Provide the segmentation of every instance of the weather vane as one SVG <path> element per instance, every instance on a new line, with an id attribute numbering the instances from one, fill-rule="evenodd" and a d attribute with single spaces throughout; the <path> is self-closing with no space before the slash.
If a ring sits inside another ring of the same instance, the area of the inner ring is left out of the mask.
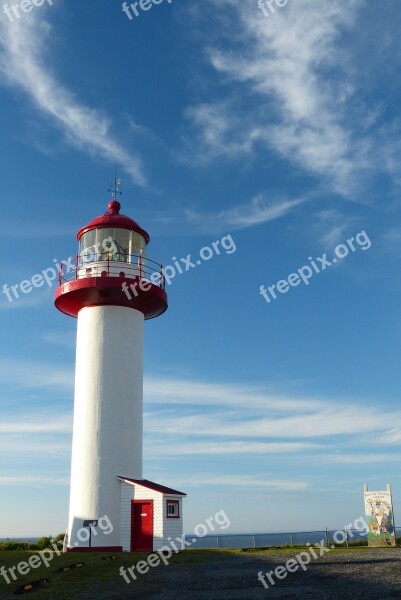
<path id="1" fill-rule="evenodd" d="M 115 177 L 112 186 L 108 187 L 108 192 L 111 192 L 113 195 L 113 200 L 116 201 L 117 199 L 117 195 L 122 195 L 122 191 L 120 191 L 119 186 L 121 186 L 122 181 L 121 179 L 116 177 L 116 173 L 115 172 Z"/>

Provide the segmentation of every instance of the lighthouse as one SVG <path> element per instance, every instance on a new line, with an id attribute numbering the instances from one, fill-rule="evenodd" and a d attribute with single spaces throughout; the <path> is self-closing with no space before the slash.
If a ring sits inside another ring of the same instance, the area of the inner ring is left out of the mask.
<path id="1" fill-rule="evenodd" d="M 122 214 L 116 184 L 113 199 L 109 202 L 107 211 L 77 231 L 78 254 L 74 265 L 63 263 L 60 268 L 58 287 L 55 293 L 55 306 L 63 313 L 77 319 L 75 386 L 69 515 L 66 551 L 152 551 L 162 547 L 169 536 L 183 534 L 182 503 L 184 493 L 143 478 L 142 465 L 143 421 L 143 349 L 144 321 L 162 315 L 167 309 L 168 303 L 162 266 L 146 256 L 150 236 L 136 221 Z"/>

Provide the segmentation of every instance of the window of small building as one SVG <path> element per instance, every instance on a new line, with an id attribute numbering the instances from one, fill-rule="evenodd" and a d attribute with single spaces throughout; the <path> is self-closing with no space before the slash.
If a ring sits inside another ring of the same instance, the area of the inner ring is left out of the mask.
<path id="1" fill-rule="evenodd" d="M 177 500 L 167 500 L 166 503 L 166 510 L 167 518 L 178 518 L 180 517 L 179 510 L 179 501 Z"/>

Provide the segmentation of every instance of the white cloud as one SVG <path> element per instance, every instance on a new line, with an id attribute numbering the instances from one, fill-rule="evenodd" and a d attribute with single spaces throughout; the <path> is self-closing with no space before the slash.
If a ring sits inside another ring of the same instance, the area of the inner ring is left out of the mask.
<path id="1" fill-rule="evenodd" d="M 356 148 L 348 104 L 352 101 L 354 93 L 349 58 L 338 42 L 343 31 L 354 26 L 364 0 L 351 0 L 345 7 L 341 0 L 303 0 L 302 4 L 291 2 L 268 19 L 264 18 L 256 5 L 240 0 L 210 0 L 216 5 L 229 7 L 226 20 L 218 22 L 221 28 L 226 27 L 227 40 L 236 31 L 237 48 L 228 51 L 212 48 L 209 52 L 210 63 L 220 75 L 234 85 L 236 90 L 224 101 L 212 101 L 192 106 L 186 113 L 200 136 L 197 144 L 192 144 L 200 149 L 199 156 L 213 158 L 219 155 L 240 155 L 249 151 L 259 144 L 298 164 L 301 168 L 329 183 L 335 191 L 348 195 L 355 186 L 355 174 L 366 166 L 369 143 L 359 137 Z M 237 100 L 242 94 L 245 98 L 244 102 Z"/>
<path id="2" fill-rule="evenodd" d="M 250 454 L 287 454 L 319 449 L 319 445 L 311 443 L 291 442 L 282 442 L 274 443 L 247 441 L 213 441 L 201 442 L 190 439 L 185 443 L 182 442 L 178 443 L 175 436 L 170 438 L 166 435 L 163 445 L 154 444 L 154 437 L 150 438 L 148 444 L 145 443 L 145 455 L 149 457 L 199 455 L 224 455 L 235 454 L 239 455 Z"/>
<path id="3" fill-rule="evenodd" d="M 399 462 L 401 456 L 390 454 L 392 455 L 381 453 L 372 454 L 367 451 L 365 454 L 338 454 L 330 456 L 326 456 L 322 457 L 323 459 L 333 463 L 344 464 L 353 465 L 351 464 L 359 465 L 368 464 L 366 465 L 377 463 L 387 464 L 391 461 L 392 464 L 395 461 Z"/>
<path id="4" fill-rule="evenodd" d="M 211 159 L 222 156 L 228 156 L 235 157 L 251 151 L 253 143 L 253 136 L 251 133 L 248 138 L 232 137 L 232 130 L 237 130 L 242 128 L 241 115 L 236 116 L 228 101 L 225 102 L 207 103 L 190 107 L 185 112 L 185 116 L 194 129 L 198 129 L 201 133 L 201 146 L 200 151 L 196 153 L 196 164 L 200 164 L 207 165 Z M 191 163 L 192 159 L 191 153 L 186 152 L 179 156 L 183 162 L 187 162 Z M 192 149 L 193 145 L 193 136 L 184 137 L 185 146 Z"/>
<path id="5" fill-rule="evenodd" d="M 43 410 L 43 414 L 38 412 L 34 414 L 26 415 L 24 419 L 12 418 L 3 418 L 0 424 L 0 433 L 5 434 L 42 434 L 71 433 L 72 429 L 72 415 L 58 416 L 56 417 L 48 415 L 48 410 Z"/>
<path id="6" fill-rule="evenodd" d="M 315 222 L 313 227 L 319 236 L 326 249 L 333 249 L 339 243 L 344 242 L 346 233 L 350 228 L 351 224 L 356 222 L 356 218 L 347 214 L 347 215 L 337 209 L 326 209 L 318 212 L 314 215 Z"/>
<path id="7" fill-rule="evenodd" d="M 336 435 L 350 440 L 356 435 L 377 433 L 383 441 L 383 445 L 391 442 L 396 443 L 401 439 L 401 435 L 392 425 L 401 417 L 395 410 L 378 410 L 373 406 L 364 406 L 363 412 L 357 401 L 345 400 L 312 399 L 268 392 L 260 387 L 190 381 L 158 377 L 145 380 L 145 431 L 150 434 L 159 433 L 165 435 L 168 442 L 169 436 L 179 436 L 184 454 L 187 446 L 189 453 L 235 453 L 249 443 L 249 453 L 262 454 L 277 445 L 277 452 L 291 452 L 291 443 L 311 443 L 318 438 L 333 439 Z M 172 443 L 170 452 L 175 453 Z M 309 446 L 304 446 L 303 450 L 308 451 Z M 283 442 L 272 442 L 278 438 Z M 208 443 L 201 439 L 207 437 Z M 160 404 L 156 410 L 152 407 Z"/>
<path id="8" fill-rule="evenodd" d="M 29 460 L 33 457 L 54 457 L 64 461 L 71 451 L 72 414 L 63 414 L 59 415 L 49 414 L 49 410 L 41 408 L 35 412 L 24 412 L 24 416 L 10 415 L 10 411 L 0 413 L 0 454 L 3 458 L 7 457 L 7 465 L 11 464 L 17 457 L 24 457 L 24 460 Z"/>
<path id="9" fill-rule="evenodd" d="M 67 441 L 56 440 L 52 439 L 43 439 L 43 433 L 40 431 L 40 440 L 33 438 L 33 433 L 39 434 L 38 430 L 32 431 L 25 431 L 24 434 L 14 435 L 9 435 L 2 432 L 2 436 L 0 440 L 0 453 L 4 456 L 8 456 L 12 455 L 14 457 L 20 454 L 26 457 L 39 456 L 53 456 L 59 458 L 70 455 L 71 451 L 71 443 Z M 29 437 L 27 437 L 26 433 L 29 433 Z"/>
<path id="10" fill-rule="evenodd" d="M 262 193 L 253 198 L 249 204 L 238 206 L 215 213 L 200 213 L 190 209 L 186 210 L 187 220 L 194 224 L 199 224 L 202 228 L 208 231 L 213 230 L 219 231 L 225 228 L 229 227 L 233 230 L 241 229 L 265 223 L 282 217 L 293 211 L 296 208 L 307 201 L 307 198 L 301 198 L 292 200 L 284 199 L 275 200 L 271 202 L 267 201 Z"/>
<path id="11" fill-rule="evenodd" d="M 60 128 L 68 142 L 76 148 L 118 165 L 130 174 L 133 181 L 141 186 L 145 185 L 145 178 L 141 161 L 138 156 L 127 151 L 111 134 L 111 121 L 101 110 L 89 107 L 80 102 L 71 91 L 63 86 L 52 72 L 44 58 L 49 55 L 52 29 L 48 23 L 38 18 L 33 13 L 27 18 L 20 18 L 11 23 L 3 16 L 0 20 L 0 81 L 23 91 L 29 98 L 33 104 L 44 116 L 49 118 Z"/>
<path id="12" fill-rule="evenodd" d="M 249 488 L 247 489 L 258 488 L 272 491 L 277 490 L 295 491 L 304 490 L 308 488 L 307 482 L 294 480 L 271 480 L 261 475 L 259 477 L 243 475 L 224 475 L 212 476 L 208 474 L 191 475 L 190 480 L 177 478 L 177 485 L 206 486 L 228 487 Z"/>
<path id="13" fill-rule="evenodd" d="M 385 439 L 381 441 L 385 444 L 400 444 L 401 442 L 401 429 L 399 428 L 391 428 L 388 432 Z"/>
<path id="14" fill-rule="evenodd" d="M 49 331 L 51 332 L 43 333 L 40 337 L 41 341 L 47 344 L 52 345 L 74 349 L 76 342 L 76 333 L 68 331 Z"/>
<path id="15" fill-rule="evenodd" d="M 10 384 L 16 389 L 25 389 L 48 388 L 59 390 L 72 391 L 74 379 L 74 370 L 72 364 L 70 368 L 64 368 L 52 363 L 41 362 L 32 360 L 14 360 L 2 358 L 0 362 L 0 382 L 3 384 Z"/>
<path id="16" fill-rule="evenodd" d="M 0 311 L 5 312 L 36 307 L 40 307 L 49 302 L 50 290 L 46 289 L 45 291 L 39 291 L 39 293 L 21 296 L 17 299 L 12 297 L 13 299 L 11 302 L 7 299 L 5 297 L 0 299 Z"/>
<path id="17" fill-rule="evenodd" d="M 310 411 L 321 406 L 320 401 L 306 398 L 294 398 L 266 393 L 262 386 L 250 386 L 219 383 L 212 383 L 160 377 L 145 378 L 144 385 L 144 395 L 145 403 L 182 404 L 188 405 L 192 404 L 218 406 L 236 407 L 241 409 L 245 406 L 249 409 L 259 408 L 266 411 L 279 410 L 277 411 L 290 410 L 295 412 Z"/>
<path id="18" fill-rule="evenodd" d="M 70 484 L 70 478 L 67 476 L 35 475 L 30 475 L 23 474 L 19 475 L 0 475 L 0 486 L 6 486 L 37 487 L 59 485 L 65 486 Z"/>
<path id="19" fill-rule="evenodd" d="M 308 438 L 315 438 L 331 436 L 352 436 L 358 434 L 372 432 L 383 435 L 391 428 L 396 419 L 400 419 L 401 415 L 393 412 L 379 411 L 372 408 L 368 408 L 361 411 L 360 407 L 326 403 L 322 402 L 321 408 L 311 412 L 306 410 L 304 414 L 289 414 L 286 410 L 283 415 L 266 415 L 256 414 L 246 405 L 246 411 L 232 411 L 205 413 L 200 410 L 194 411 L 190 414 L 181 415 L 178 411 L 171 411 L 146 413 L 145 420 L 147 430 L 156 433 L 180 434 L 184 431 L 187 436 L 196 435 L 253 438 L 281 438 L 294 440 Z"/>

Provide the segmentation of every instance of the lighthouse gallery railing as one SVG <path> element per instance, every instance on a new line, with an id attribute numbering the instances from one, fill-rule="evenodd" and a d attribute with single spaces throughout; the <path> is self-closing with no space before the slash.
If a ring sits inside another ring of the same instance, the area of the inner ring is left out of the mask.
<path id="1" fill-rule="evenodd" d="M 162 265 L 139 254 L 128 255 L 124 254 L 120 254 L 116 256 L 106 252 L 95 255 L 92 251 L 90 254 L 81 254 L 66 261 L 61 262 L 59 268 L 59 285 L 73 281 L 93 277 L 118 277 L 122 279 L 138 279 L 147 280 L 165 290 L 165 279 Z"/>

